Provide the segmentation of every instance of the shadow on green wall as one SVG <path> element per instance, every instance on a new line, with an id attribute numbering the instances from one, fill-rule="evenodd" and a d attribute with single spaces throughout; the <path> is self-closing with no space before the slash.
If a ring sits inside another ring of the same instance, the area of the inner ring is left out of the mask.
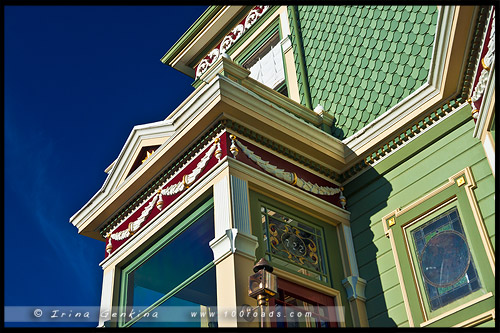
<path id="1" fill-rule="evenodd" d="M 379 250 L 374 242 L 382 237 L 386 237 L 382 227 L 373 229 L 380 230 L 380 234 L 375 235 L 372 228 L 375 223 L 382 223 L 380 219 L 372 221 L 372 217 L 377 214 L 387 206 L 387 201 L 392 190 L 392 186 L 382 175 L 378 174 L 376 170 L 370 167 L 359 176 L 355 178 L 344 186 L 344 194 L 347 199 L 347 205 L 346 209 L 351 213 L 351 227 L 359 273 L 360 277 L 367 281 L 365 290 L 367 315 L 370 327 L 397 327 L 396 323 L 389 315 L 389 307 L 386 301 L 387 296 L 382 285 L 381 276 L 384 272 L 379 268 L 380 264 L 377 260 L 377 254 Z"/>

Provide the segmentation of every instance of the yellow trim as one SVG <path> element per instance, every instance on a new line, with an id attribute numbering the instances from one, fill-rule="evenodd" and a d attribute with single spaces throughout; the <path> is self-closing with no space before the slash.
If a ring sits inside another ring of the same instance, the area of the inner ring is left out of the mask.
<path id="1" fill-rule="evenodd" d="M 135 232 L 132 230 L 133 222 L 132 222 L 128 224 L 128 230 L 130 234 L 131 237 Z"/>
<path id="2" fill-rule="evenodd" d="M 186 179 L 186 177 L 188 175 L 184 175 L 182 181 L 183 185 L 187 188 L 189 188 L 190 184 L 189 185 Z"/>
<path id="3" fill-rule="evenodd" d="M 403 208 L 399 208 L 391 212 L 382 218 L 383 225 L 386 236 L 390 239 L 391 247 L 394 257 L 399 280 L 401 287 L 406 311 L 410 326 L 414 326 L 408 299 L 406 294 L 405 281 L 400 266 L 392 229 L 387 228 L 387 223 L 391 218 L 395 218 L 403 214 L 441 192 L 456 183 L 456 179 L 465 178 L 465 189 L 477 226 L 484 247 L 492 270 L 493 275 L 495 275 L 495 255 L 481 216 L 477 201 L 474 195 L 473 191 L 476 187 L 470 166 L 465 168 L 448 178 L 448 182 L 424 196 Z M 454 309 L 449 311 L 430 320 L 427 320 L 427 313 L 422 308 L 422 313 L 425 321 L 421 326 L 427 325 L 458 309 Z M 412 224 L 420 220 L 432 212 L 426 214 L 404 226 L 405 229 Z M 482 300 L 484 296 L 465 304 L 468 306 L 476 302 Z M 416 288 L 420 302 L 422 298 L 420 292 L 420 288 Z M 450 199 L 446 202 L 432 210 L 433 211 L 449 203 Z M 414 275 L 415 273 L 413 263 L 411 263 L 411 268 Z M 451 201 L 456 200 L 456 198 L 452 198 Z M 418 304 L 421 308 L 423 304 Z M 406 236 L 404 241 L 407 242 Z"/>
<path id="4" fill-rule="evenodd" d="M 487 66 L 484 61 L 484 58 L 481 59 L 481 64 L 484 69 L 488 71 L 490 70 L 490 67 Z"/>
<path id="5" fill-rule="evenodd" d="M 402 294 L 406 313 L 408 319 L 408 323 L 410 327 L 414 327 L 414 323 L 411 310 L 409 304 L 408 296 L 406 290 L 407 290 L 405 285 L 402 271 L 399 262 L 397 251 L 395 252 L 396 246 L 393 235 L 393 229 L 390 229 L 387 234 L 388 239 L 389 238 L 391 246 L 395 261 L 395 265 L 398 277 L 400 284 Z M 385 229 L 386 228 L 385 220 L 383 225 Z"/>
<path id="6" fill-rule="evenodd" d="M 471 327 L 476 326 L 483 323 L 491 320 L 495 320 L 495 309 L 494 309 L 469 319 L 454 326 L 455 327 Z"/>

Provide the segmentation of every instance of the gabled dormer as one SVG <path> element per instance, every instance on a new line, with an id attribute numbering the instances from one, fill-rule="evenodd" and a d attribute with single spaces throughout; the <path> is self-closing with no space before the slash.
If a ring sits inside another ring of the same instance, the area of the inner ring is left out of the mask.
<path id="1" fill-rule="evenodd" d="M 224 55 L 230 57 L 234 62 L 250 71 L 249 77 L 267 86 L 300 103 L 300 99 L 298 91 L 296 69 L 290 39 L 290 30 L 287 6 L 266 6 L 238 6 L 210 7 L 163 57 L 162 62 L 194 78 L 193 86 L 198 87 L 203 81 L 202 77 L 215 62 Z M 182 47 L 184 51 L 179 52 Z"/>

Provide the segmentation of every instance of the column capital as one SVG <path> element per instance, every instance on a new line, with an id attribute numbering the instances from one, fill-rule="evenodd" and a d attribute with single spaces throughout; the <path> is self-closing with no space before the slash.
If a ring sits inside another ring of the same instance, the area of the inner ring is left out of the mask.
<path id="1" fill-rule="evenodd" d="M 226 233 L 210 241 L 209 244 L 214 254 L 214 263 L 216 264 L 224 259 L 228 256 L 235 253 L 243 256 L 255 262 L 255 251 L 258 246 L 258 238 L 253 235 L 241 232 L 237 228 L 226 229 Z"/>
<path id="2" fill-rule="evenodd" d="M 358 276 L 349 276 L 342 280 L 342 283 L 347 292 L 347 296 L 350 302 L 351 301 L 357 299 L 358 299 L 364 302 L 366 299 L 365 294 L 366 280 Z"/>

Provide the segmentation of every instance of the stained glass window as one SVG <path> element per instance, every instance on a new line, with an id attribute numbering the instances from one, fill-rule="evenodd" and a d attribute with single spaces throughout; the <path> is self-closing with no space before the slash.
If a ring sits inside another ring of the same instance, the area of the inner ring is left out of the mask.
<path id="1" fill-rule="evenodd" d="M 436 310 L 481 288 L 479 279 L 457 208 L 455 207 L 439 215 L 412 231 L 411 236 L 418 260 L 419 271 L 424 285 L 426 294 L 431 311 Z"/>
<path id="2" fill-rule="evenodd" d="M 324 239 L 322 229 L 305 222 L 282 214 L 275 210 L 268 207 L 261 207 L 262 227 L 264 238 L 271 261 L 285 267 L 322 281 L 327 282 L 327 275 L 326 258 L 324 252 Z"/>

